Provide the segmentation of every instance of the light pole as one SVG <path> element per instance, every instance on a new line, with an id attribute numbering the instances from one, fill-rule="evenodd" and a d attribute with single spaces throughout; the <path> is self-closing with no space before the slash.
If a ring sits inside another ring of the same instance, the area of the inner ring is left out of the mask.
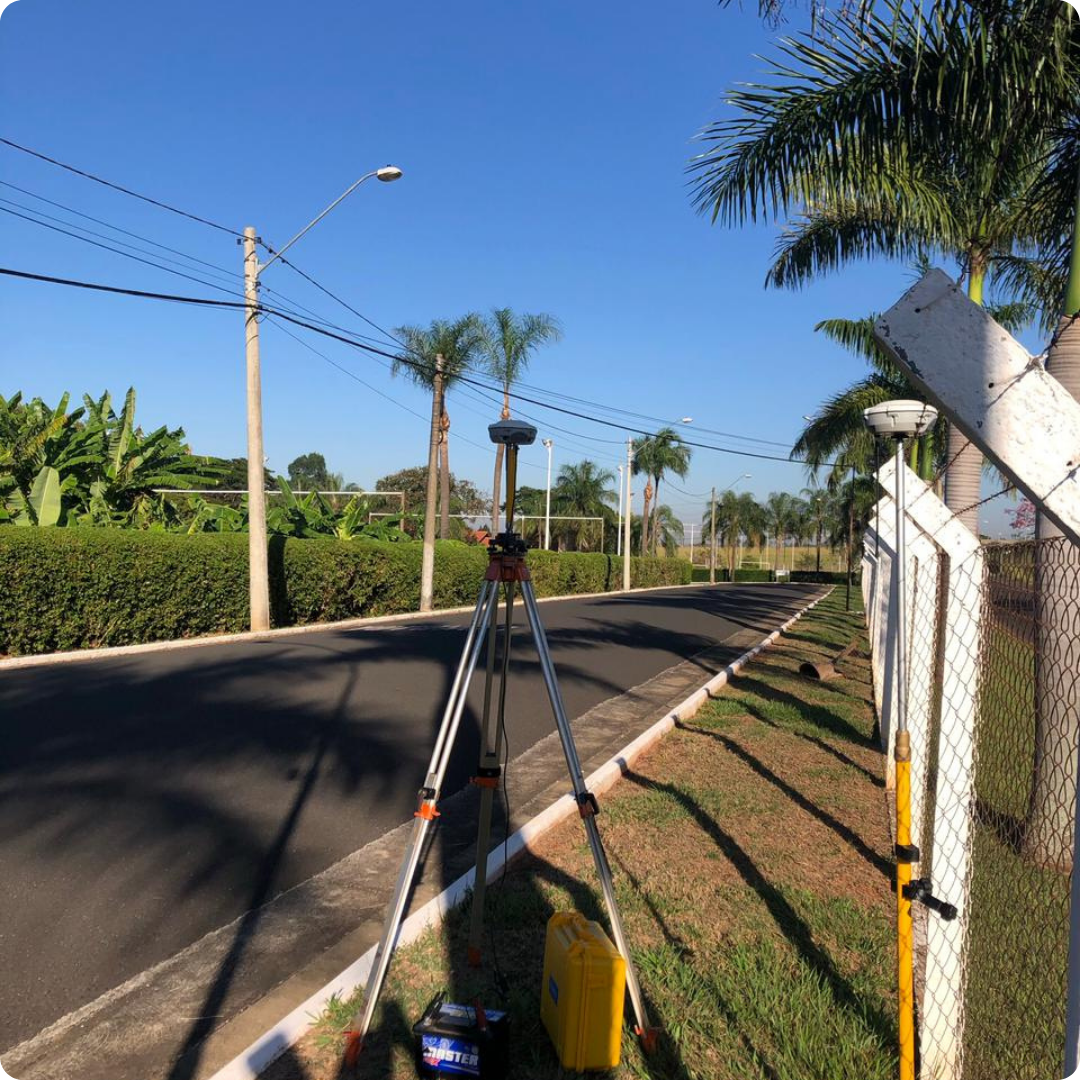
<path id="1" fill-rule="evenodd" d="M 545 550 L 550 550 L 550 518 L 551 496 L 552 454 L 553 444 L 553 440 L 549 438 L 544 438 L 542 442 L 547 451 L 548 458 L 547 463 L 547 482 L 546 493 L 545 526 L 544 546 Z"/>
<path id="2" fill-rule="evenodd" d="M 893 572 L 896 610 L 890 612 L 890 622 L 894 628 L 896 689 L 895 695 L 896 833 L 896 872 L 898 953 L 899 1051 L 901 1080 L 915 1080 L 913 931 L 911 905 L 914 895 L 911 890 L 912 862 L 918 859 L 911 837 L 911 769 L 910 740 L 907 727 L 907 702 L 906 523 L 904 438 L 922 436 L 934 423 L 938 415 L 934 408 L 919 401 L 898 400 L 885 402 L 864 410 L 865 421 L 875 434 L 893 438 L 896 442 L 895 533 Z"/>
<path id="3" fill-rule="evenodd" d="M 688 527 L 690 531 L 690 559 L 691 565 L 693 568 L 694 552 L 694 536 L 696 525 L 695 523 L 690 523 Z"/>
<path id="4" fill-rule="evenodd" d="M 625 482 L 626 486 L 625 513 L 623 524 L 623 591 L 629 591 L 631 584 L 631 558 L 630 554 L 631 544 L 632 500 L 631 482 L 634 453 L 632 436 L 627 437 L 627 459 L 625 467 Z"/>
<path id="5" fill-rule="evenodd" d="M 617 556 L 621 556 L 622 552 L 622 533 L 623 523 L 624 501 L 625 492 L 623 482 L 623 476 L 625 467 L 621 464 L 617 466 L 619 495 L 618 512 L 617 543 Z"/>
<path id="6" fill-rule="evenodd" d="M 249 539 L 249 581 L 250 627 L 252 631 L 268 630 L 270 625 L 267 536 L 261 386 L 261 371 L 258 322 L 260 311 L 258 292 L 261 274 L 289 248 L 368 178 L 375 177 L 384 183 L 399 179 L 403 172 L 395 166 L 386 166 L 363 175 L 263 264 L 259 263 L 256 250 L 257 234 L 254 227 L 245 227 L 243 237 L 245 297 L 246 381 Z"/>

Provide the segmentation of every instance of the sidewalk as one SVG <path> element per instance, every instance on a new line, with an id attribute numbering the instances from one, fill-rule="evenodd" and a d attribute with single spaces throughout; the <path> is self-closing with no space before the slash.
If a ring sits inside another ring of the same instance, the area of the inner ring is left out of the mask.
<path id="1" fill-rule="evenodd" d="M 835 655 L 862 627 L 862 615 L 844 614 L 844 590 L 838 589 L 736 678 L 722 694 L 648 753 L 603 800 L 600 823 L 614 870 L 619 901 L 653 1019 L 666 1032 L 659 1053 L 645 1060 L 629 1036 L 616 1077 L 791 1080 L 885 1080 L 895 1075 L 891 861 L 880 752 L 870 738 L 873 719 L 865 648 L 842 664 L 843 680 L 813 685 L 796 675 L 800 661 Z M 413 1077 L 411 1025 L 436 991 L 446 987 L 451 1000 L 470 1001 L 478 994 L 489 1008 L 508 1006 L 513 1016 L 511 1076 L 539 1080 L 563 1076 L 537 1014 L 544 925 L 552 911 L 575 908 L 603 921 L 589 852 L 579 823 L 573 819 L 549 833 L 489 891 L 489 963 L 497 959 L 508 989 L 501 993 L 495 975 L 478 976 L 463 965 L 467 910 L 457 911 L 446 927 L 399 951 L 359 1073 L 360 1077 Z M 339 1003 L 265 1075 L 271 1080 L 339 1080 L 341 1031 L 355 1003 Z"/>

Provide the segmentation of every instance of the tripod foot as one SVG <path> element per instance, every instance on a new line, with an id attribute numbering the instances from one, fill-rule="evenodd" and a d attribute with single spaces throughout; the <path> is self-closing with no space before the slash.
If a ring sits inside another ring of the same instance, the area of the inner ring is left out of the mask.
<path id="1" fill-rule="evenodd" d="M 363 1049 L 363 1040 L 358 1031 L 346 1031 L 345 1033 L 347 1040 L 344 1055 L 344 1061 L 346 1065 L 351 1068 L 355 1066 Z"/>
<path id="2" fill-rule="evenodd" d="M 638 1036 L 644 1053 L 650 1057 L 657 1049 L 660 1033 L 660 1028 L 651 1027 L 643 1030 L 641 1027 L 635 1027 L 635 1032 Z"/>

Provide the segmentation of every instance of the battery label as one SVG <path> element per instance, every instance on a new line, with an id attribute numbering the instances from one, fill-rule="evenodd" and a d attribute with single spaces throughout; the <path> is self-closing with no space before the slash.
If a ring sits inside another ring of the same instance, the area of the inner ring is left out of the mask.
<path id="1" fill-rule="evenodd" d="M 422 1035 L 421 1056 L 424 1066 L 447 1075 L 480 1077 L 480 1065 L 479 1048 L 475 1042 L 432 1035 Z"/>

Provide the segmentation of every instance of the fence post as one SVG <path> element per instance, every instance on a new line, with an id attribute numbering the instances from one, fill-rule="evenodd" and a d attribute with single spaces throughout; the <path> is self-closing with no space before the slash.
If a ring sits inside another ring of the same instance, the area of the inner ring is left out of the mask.
<path id="1" fill-rule="evenodd" d="M 964 1001 L 964 962 L 968 928 L 974 786 L 974 727 L 977 705 L 979 650 L 983 587 L 983 555 L 978 539 L 965 527 L 923 481 L 909 469 L 904 480 L 909 493 L 908 516 L 949 559 L 945 606 L 941 706 L 930 864 L 934 872 L 934 893 L 958 908 L 958 918 L 948 922 L 932 914 L 928 921 L 926 965 L 920 1031 L 921 1058 L 924 1075 L 940 1080 L 953 1080 L 960 1076 Z M 895 462 L 889 461 L 878 474 L 885 489 L 895 488 Z"/>

